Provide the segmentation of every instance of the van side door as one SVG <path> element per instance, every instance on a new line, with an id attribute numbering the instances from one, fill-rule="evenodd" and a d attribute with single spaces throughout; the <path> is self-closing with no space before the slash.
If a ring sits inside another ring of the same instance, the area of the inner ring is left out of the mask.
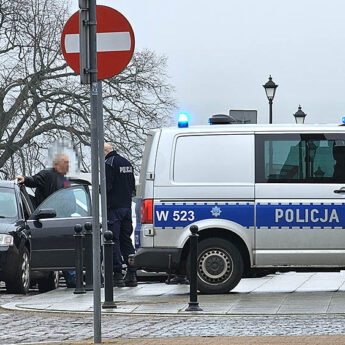
<path id="1" fill-rule="evenodd" d="M 256 134 L 256 159 L 255 208 L 256 212 L 255 245 L 255 256 L 256 266 L 343 266 L 345 261 L 345 135 L 340 133 L 316 134 L 280 133 L 282 134 Z"/>
<path id="2" fill-rule="evenodd" d="M 242 238 L 251 253 L 254 242 L 254 134 L 250 132 L 228 132 L 192 133 L 184 132 L 178 135 L 162 136 L 158 149 L 154 185 L 154 247 L 167 247 L 171 246 L 182 247 L 190 234 L 188 226 L 198 221 L 198 225 L 210 229 L 219 228 L 235 232 Z M 171 156 L 170 163 L 166 161 Z"/>

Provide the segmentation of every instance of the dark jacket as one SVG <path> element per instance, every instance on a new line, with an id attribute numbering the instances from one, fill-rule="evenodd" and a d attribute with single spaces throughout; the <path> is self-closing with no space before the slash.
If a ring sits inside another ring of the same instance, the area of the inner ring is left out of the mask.
<path id="1" fill-rule="evenodd" d="M 36 188 L 35 195 L 35 200 L 36 208 L 44 200 L 50 195 L 56 191 L 66 186 L 67 180 L 64 176 L 58 172 L 53 168 L 49 169 L 46 169 L 39 172 L 33 176 L 25 176 L 24 182 L 25 186 L 30 187 Z"/>
<path id="2" fill-rule="evenodd" d="M 130 162 L 126 159 L 121 156 L 114 151 L 108 153 L 105 159 L 106 185 L 107 195 L 107 206 L 109 209 L 124 208 L 131 208 L 132 197 L 135 192 L 135 180 L 133 172 L 133 168 Z"/>

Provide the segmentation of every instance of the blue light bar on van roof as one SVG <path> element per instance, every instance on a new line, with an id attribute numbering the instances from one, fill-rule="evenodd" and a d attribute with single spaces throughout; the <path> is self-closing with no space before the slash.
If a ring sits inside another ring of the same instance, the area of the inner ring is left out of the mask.
<path id="1" fill-rule="evenodd" d="M 345 124 L 345 116 L 343 117 L 342 118 L 342 124 Z"/>
<path id="2" fill-rule="evenodd" d="M 179 128 L 188 127 L 189 123 L 189 116 L 185 113 L 180 113 L 178 117 L 178 126 Z"/>

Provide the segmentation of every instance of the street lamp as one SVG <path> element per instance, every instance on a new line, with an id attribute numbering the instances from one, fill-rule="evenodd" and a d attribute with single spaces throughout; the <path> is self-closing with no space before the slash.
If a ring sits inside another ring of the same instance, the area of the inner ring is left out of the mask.
<path id="1" fill-rule="evenodd" d="M 272 108 L 273 100 L 275 95 L 276 89 L 279 86 L 273 82 L 272 79 L 271 75 L 270 74 L 268 82 L 265 82 L 267 83 L 263 85 L 264 89 L 265 89 L 266 95 L 269 101 L 269 122 L 271 125 L 272 121 Z"/>
<path id="2" fill-rule="evenodd" d="M 298 110 L 294 115 L 296 123 L 297 124 L 303 124 L 306 116 L 308 115 L 306 114 L 302 111 L 302 109 L 300 105 L 299 104 Z"/>

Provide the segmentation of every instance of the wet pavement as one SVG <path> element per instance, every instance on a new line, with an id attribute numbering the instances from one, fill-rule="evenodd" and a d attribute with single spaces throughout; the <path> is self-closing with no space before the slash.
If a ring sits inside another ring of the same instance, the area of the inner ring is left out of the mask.
<path id="1" fill-rule="evenodd" d="M 199 295 L 198 299 L 203 312 L 185 312 L 189 299 L 189 285 L 167 285 L 163 283 L 140 283 L 136 288 L 115 288 L 114 292 L 117 308 L 112 310 L 102 310 L 102 339 L 137 339 L 186 337 L 265 336 L 345 335 L 345 272 L 333 273 L 295 273 L 291 272 L 258 278 L 244 279 L 231 293 L 222 295 Z M 17 296 L 0 293 L 0 326 L 7 332 L 0 332 L 0 344 L 20 344 L 44 341 L 53 341 L 57 342 L 93 339 L 93 295 L 91 291 L 83 295 L 72 294 L 74 290 L 62 287 L 57 290 L 42 294 L 33 291 L 27 296 Z"/>
<path id="2" fill-rule="evenodd" d="M 297 273 L 293 272 L 270 275 L 260 278 L 243 279 L 240 283 L 231 293 L 219 295 L 199 295 L 198 299 L 202 312 L 192 312 L 196 314 L 223 315 L 264 315 L 325 314 L 340 314 L 345 313 L 345 271 L 332 273 Z M 114 288 L 114 292 L 116 308 L 103 310 L 103 314 L 139 314 L 186 315 L 191 314 L 186 310 L 189 300 L 189 285 L 168 285 L 164 283 L 141 283 L 136 287 Z M 60 288 L 51 292 L 29 296 L 18 300 L 11 300 L 1 305 L 4 309 L 32 311 L 82 313 L 93 313 L 93 292 L 82 294 L 73 294 L 74 289 Z M 102 289 L 102 302 L 104 299 L 104 289 Z"/>

